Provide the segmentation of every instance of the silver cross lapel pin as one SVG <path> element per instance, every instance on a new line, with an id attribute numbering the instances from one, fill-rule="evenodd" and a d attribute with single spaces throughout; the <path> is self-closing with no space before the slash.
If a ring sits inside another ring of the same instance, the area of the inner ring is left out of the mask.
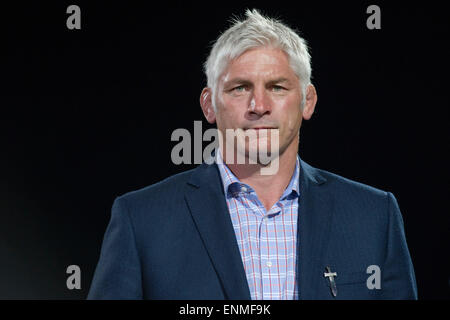
<path id="1" fill-rule="evenodd" d="M 330 282 L 330 286 L 332 294 L 335 298 L 337 295 L 337 288 L 336 283 L 334 278 L 337 277 L 337 273 L 336 272 L 332 272 L 330 267 L 327 266 L 326 268 L 326 272 L 324 273 L 324 277 L 328 278 Z"/>

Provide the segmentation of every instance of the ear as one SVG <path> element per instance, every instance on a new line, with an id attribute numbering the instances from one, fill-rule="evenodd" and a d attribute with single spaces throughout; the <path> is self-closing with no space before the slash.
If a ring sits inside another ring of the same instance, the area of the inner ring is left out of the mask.
<path id="1" fill-rule="evenodd" d="M 311 84 L 309 84 L 306 90 L 306 93 L 305 104 L 303 108 L 302 113 L 303 119 L 308 120 L 312 117 L 312 115 L 314 112 L 317 101 L 317 93 L 315 87 Z"/>
<path id="2" fill-rule="evenodd" d="M 214 109 L 212 103 L 212 91 L 210 88 L 206 87 L 202 90 L 200 97 L 200 104 L 204 115 L 207 121 L 211 124 L 215 123 L 216 119 L 216 117 Z"/>

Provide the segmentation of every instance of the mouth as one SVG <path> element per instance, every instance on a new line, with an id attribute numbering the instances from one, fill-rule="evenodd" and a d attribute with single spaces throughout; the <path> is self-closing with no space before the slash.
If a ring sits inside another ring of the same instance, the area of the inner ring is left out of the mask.
<path id="1" fill-rule="evenodd" d="M 267 129 L 265 130 L 273 129 L 277 129 L 276 127 L 262 126 L 258 127 L 254 127 L 248 128 L 244 128 L 244 131 L 251 130 L 258 130 Z"/>

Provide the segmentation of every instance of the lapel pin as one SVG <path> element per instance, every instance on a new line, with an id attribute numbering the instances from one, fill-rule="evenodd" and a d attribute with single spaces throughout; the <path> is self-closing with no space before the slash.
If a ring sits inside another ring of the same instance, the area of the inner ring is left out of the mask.
<path id="1" fill-rule="evenodd" d="M 324 273 L 324 277 L 328 278 L 330 282 L 330 286 L 332 295 L 335 297 L 337 296 L 337 288 L 336 283 L 334 278 L 337 277 L 337 273 L 336 272 L 332 272 L 330 267 L 327 266 L 326 268 L 326 272 Z"/>

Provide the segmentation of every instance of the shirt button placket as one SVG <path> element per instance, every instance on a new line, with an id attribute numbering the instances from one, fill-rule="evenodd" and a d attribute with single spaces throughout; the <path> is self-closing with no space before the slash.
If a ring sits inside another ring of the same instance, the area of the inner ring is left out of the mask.
<path id="1" fill-rule="evenodd" d="M 269 279 L 268 275 L 270 272 L 270 267 L 272 266 L 272 262 L 269 259 L 267 247 L 268 242 L 267 225 L 267 219 L 268 219 L 267 215 L 266 215 L 262 217 L 261 222 L 261 231 L 262 235 L 260 239 L 264 239 L 262 240 L 264 247 L 265 248 L 261 250 L 261 253 L 268 257 L 264 258 L 266 259 L 261 259 L 262 281 L 263 285 L 262 286 L 263 299 L 267 299 L 272 297 L 268 296 L 269 292 L 270 294 L 270 277 Z M 263 274 L 265 274 L 266 278 L 263 277 Z"/>

